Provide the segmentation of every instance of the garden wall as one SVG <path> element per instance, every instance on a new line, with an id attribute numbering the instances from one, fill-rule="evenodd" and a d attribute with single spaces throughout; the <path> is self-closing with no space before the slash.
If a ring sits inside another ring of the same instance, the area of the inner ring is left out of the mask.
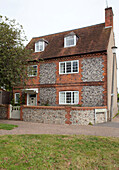
<path id="1" fill-rule="evenodd" d="M 6 119 L 7 117 L 8 110 L 8 106 L 6 105 L 0 105 L 0 119 Z"/>
<path id="2" fill-rule="evenodd" d="M 64 124 L 81 125 L 88 125 L 89 123 L 93 124 L 95 123 L 99 123 L 106 122 L 107 120 L 107 116 L 105 113 L 107 112 L 103 112 L 104 110 L 107 111 L 107 108 L 105 107 L 79 107 L 61 106 L 22 106 L 21 118 L 23 121 L 36 122 L 42 123 L 59 124 Z M 95 112 L 95 108 L 97 110 L 98 108 L 98 113 Z M 100 113 L 99 111 L 100 108 Z"/>

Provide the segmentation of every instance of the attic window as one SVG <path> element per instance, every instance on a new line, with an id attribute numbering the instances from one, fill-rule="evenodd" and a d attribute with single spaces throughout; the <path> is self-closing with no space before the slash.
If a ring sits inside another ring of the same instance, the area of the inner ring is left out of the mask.
<path id="1" fill-rule="evenodd" d="M 65 37 L 64 40 L 64 47 L 71 47 L 76 45 L 76 35 L 69 35 Z"/>
<path id="2" fill-rule="evenodd" d="M 45 42 L 43 41 L 39 41 L 35 43 L 35 52 L 39 52 L 44 51 L 45 47 Z"/>

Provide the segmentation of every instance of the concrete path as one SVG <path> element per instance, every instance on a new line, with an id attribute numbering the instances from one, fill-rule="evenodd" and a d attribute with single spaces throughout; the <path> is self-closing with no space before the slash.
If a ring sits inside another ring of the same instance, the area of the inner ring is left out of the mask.
<path id="1" fill-rule="evenodd" d="M 28 122 L 21 121 L 5 120 L 0 120 L 0 123 L 13 124 L 18 125 L 18 128 L 16 128 L 12 130 L 0 130 L 0 135 L 17 134 L 65 134 L 69 135 L 73 134 L 80 135 L 80 134 L 87 135 L 104 136 L 119 137 L 119 118 L 115 118 L 118 120 L 113 120 L 112 125 L 111 126 L 110 122 L 109 122 L 108 124 L 107 122 L 108 126 L 104 125 L 104 124 L 96 126 L 92 126 L 88 125 L 89 126 L 73 125 L 65 125 L 47 124 L 38 123 Z M 113 123 L 116 123 L 115 126 Z"/>
<path id="2" fill-rule="evenodd" d="M 105 123 L 95 124 L 94 126 L 108 127 L 119 128 L 119 115 L 117 116 L 113 119 L 112 119 L 111 123 L 110 121 Z M 119 129 L 118 130 L 119 132 Z"/>

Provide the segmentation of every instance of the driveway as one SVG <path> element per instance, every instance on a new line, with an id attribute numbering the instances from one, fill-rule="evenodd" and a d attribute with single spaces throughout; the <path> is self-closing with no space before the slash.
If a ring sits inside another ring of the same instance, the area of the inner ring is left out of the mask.
<path id="1" fill-rule="evenodd" d="M 17 134 L 63 134 L 70 135 L 74 134 L 78 135 L 82 134 L 83 135 L 87 135 L 104 136 L 119 137 L 119 118 L 116 118 L 112 123 L 112 125 L 111 126 L 111 122 L 107 123 L 107 127 L 106 124 L 99 124 L 98 126 L 94 126 L 88 125 L 89 126 L 79 125 L 65 125 L 47 124 L 38 123 L 28 122 L 21 121 L 7 120 L 0 120 L 0 123 L 13 124 L 18 125 L 18 128 L 16 128 L 12 130 L 0 130 L 0 135 Z M 115 126 L 113 123 L 116 123 Z"/>

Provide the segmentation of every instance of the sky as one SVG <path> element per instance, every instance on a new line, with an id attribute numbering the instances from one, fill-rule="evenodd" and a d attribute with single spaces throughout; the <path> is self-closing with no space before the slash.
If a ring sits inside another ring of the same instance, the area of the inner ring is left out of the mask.
<path id="1" fill-rule="evenodd" d="M 117 79 L 118 93 L 119 91 L 119 1 L 117 0 L 63 0 L 0 0 L 0 15 L 5 16 L 6 16 L 10 19 L 14 19 L 23 26 L 26 35 L 28 40 L 25 44 L 26 45 L 32 38 L 55 33 L 80 28 L 105 22 L 105 10 L 104 10 L 107 6 L 113 8 L 114 18 L 114 25 L 115 41 L 115 45 L 118 47 L 117 52 L 117 68 L 118 66 L 117 75 Z"/>

